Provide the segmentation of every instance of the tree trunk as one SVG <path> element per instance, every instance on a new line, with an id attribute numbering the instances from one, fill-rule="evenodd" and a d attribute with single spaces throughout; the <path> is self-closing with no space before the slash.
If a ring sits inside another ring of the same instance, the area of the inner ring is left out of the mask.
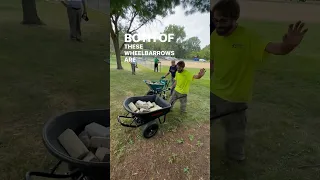
<path id="1" fill-rule="evenodd" d="M 22 0 L 23 18 L 22 24 L 35 25 L 44 25 L 44 23 L 42 22 L 38 16 L 36 7 L 36 3 L 35 0 Z"/>
<path id="2" fill-rule="evenodd" d="M 112 38 L 114 46 L 116 56 L 117 64 L 117 69 L 121 70 L 122 69 L 123 69 L 121 62 L 121 59 L 120 50 L 118 36 L 112 36 Z"/>
<path id="3" fill-rule="evenodd" d="M 121 64 L 121 57 L 120 53 L 119 40 L 119 32 L 118 34 L 119 30 L 118 32 L 117 27 L 115 27 L 115 31 L 111 28 L 111 36 L 113 43 L 116 56 L 117 64 L 117 69 L 119 70 L 123 69 L 122 65 Z M 110 28 L 111 26 L 112 28 L 111 22 L 110 23 Z"/>

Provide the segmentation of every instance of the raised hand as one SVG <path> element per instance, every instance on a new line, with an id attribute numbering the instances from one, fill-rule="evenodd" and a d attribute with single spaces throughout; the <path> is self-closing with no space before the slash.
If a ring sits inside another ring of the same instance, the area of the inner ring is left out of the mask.
<path id="1" fill-rule="evenodd" d="M 199 70 L 201 71 L 198 73 L 198 75 L 203 76 L 205 74 L 206 70 L 203 68 Z"/>
<path id="2" fill-rule="evenodd" d="M 294 24 L 290 24 L 288 30 L 288 32 L 284 35 L 283 40 L 283 42 L 291 46 L 298 46 L 301 42 L 305 34 L 306 34 L 308 30 L 309 29 L 305 28 L 304 29 L 305 23 L 299 21 Z"/>

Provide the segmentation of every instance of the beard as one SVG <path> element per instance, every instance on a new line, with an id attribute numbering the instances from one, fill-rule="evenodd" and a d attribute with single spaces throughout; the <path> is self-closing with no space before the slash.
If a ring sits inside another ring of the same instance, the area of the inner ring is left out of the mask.
<path id="1" fill-rule="evenodd" d="M 180 73 L 184 70 L 176 70 Z"/>
<path id="2" fill-rule="evenodd" d="M 224 35 L 228 34 L 233 27 L 232 24 L 231 26 L 221 27 L 216 27 L 216 29 L 215 29 L 217 34 L 220 36 L 224 36 Z"/>

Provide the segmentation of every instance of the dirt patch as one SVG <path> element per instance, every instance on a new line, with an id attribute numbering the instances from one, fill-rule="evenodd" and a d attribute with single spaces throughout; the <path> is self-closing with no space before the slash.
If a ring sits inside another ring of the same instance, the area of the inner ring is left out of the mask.
<path id="1" fill-rule="evenodd" d="M 275 2 L 251 1 L 243 0 L 240 1 L 241 11 L 241 18 L 246 19 L 268 20 L 277 21 L 294 21 L 301 20 L 305 22 L 310 22 L 315 23 L 320 22 L 320 18 L 318 18 L 320 14 L 320 5 L 301 3 L 289 3 L 291 2 L 283 3 Z"/>
<path id="2" fill-rule="evenodd" d="M 201 68 L 210 69 L 210 63 L 208 62 L 195 62 L 185 61 L 186 68 Z M 162 65 L 167 66 L 171 66 L 171 61 L 163 60 L 161 60 Z"/>
<path id="3" fill-rule="evenodd" d="M 186 129 L 180 128 L 174 132 L 160 132 L 154 137 L 148 140 L 142 139 L 137 139 L 133 140 L 133 143 L 126 147 L 129 150 L 124 150 L 131 153 L 124 155 L 126 156 L 119 160 L 114 156 L 111 157 L 111 164 L 115 163 L 118 165 L 111 170 L 111 180 L 123 179 L 134 180 L 148 179 L 153 180 L 157 179 L 161 180 L 165 179 L 169 180 L 174 179 L 190 179 L 194 180 L 201 179 L 209 179 L 210 171 L 209 173 L 210 167 L 210 128 L 208 124 Z"/>

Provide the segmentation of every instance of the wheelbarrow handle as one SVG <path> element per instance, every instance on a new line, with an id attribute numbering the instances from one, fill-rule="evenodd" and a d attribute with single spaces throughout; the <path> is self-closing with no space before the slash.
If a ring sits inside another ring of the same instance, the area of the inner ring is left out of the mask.
<path id="1" fill-rule="evenodd" d="M 80 173 L 79 169 L 76 169 L 67 174 L 57 174 L 42 172 L 30 171 L 26 173 L 26 175 L 25 180 L 31 180 L 32 175 L 33 176 L 42 177 L 50 178 L 63 179 L 74 177 L 78 174 L 81 175 L 81 171 Z"/>
<path id="2" fill-rule="evenodd" d="M 120 124 L 125 127 L 137 128 L 138 127 L 142 125 L 133 125 L 132 126 L 133 122 L 130 124 L 123 123 L 121 120 L 121 118 L 130 119 L 134 118 L 133 117 L 125 116 L 118 116 L 117 119 Z"/>

